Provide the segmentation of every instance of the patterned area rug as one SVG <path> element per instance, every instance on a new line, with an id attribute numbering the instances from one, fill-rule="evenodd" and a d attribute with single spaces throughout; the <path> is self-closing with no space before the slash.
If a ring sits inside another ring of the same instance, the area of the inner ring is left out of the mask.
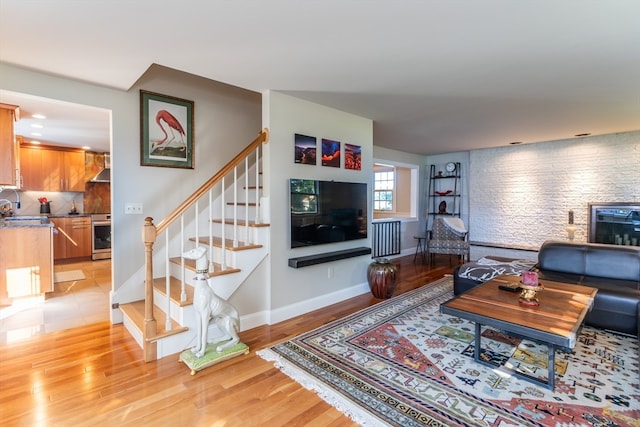
<path id="1" fill-rule="evenodd" d="M 473 361 L 474 323 L 439 313 L 439 305 L 453 296 L 451 278 L 445 278 L 378 304 L 257 353 L 307 388 L 314 390 L 325 400 L 362 425 L 447 426 L 640 426 L 640 395 L 638 345 L 635 338 L 609 333 L 585 326 L 572 353 L 556 351 L 556 389 L 552 391 Z M 483 354 L 488 359 L 507 363 L 534 376 L 547 374 L 547 347 L 509 336 L 488 328 L 482 331 Z"/>

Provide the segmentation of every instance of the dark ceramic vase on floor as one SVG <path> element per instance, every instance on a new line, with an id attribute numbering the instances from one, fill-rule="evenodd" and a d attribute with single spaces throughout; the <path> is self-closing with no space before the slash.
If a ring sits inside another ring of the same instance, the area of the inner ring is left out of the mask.
<path id="1" fill-rule="evenodd" d="M 368 266 L 367 273 L 367 279 L 372 293 L 376 298 L 387 299 L 392 296 L 396 288 L 396 276 L 397 270 L 395 265 L 385 258 L 377 258 Z"/>

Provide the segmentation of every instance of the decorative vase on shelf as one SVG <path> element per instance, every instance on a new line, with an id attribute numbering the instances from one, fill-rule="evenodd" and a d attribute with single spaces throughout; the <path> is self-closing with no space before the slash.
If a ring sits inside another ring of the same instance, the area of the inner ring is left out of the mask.
<path id="1" fill-rule="evenodd" d="M 390 262 L 387 258 L 377 258 L 368 266 L 367 273 L 367 278 L 370 289 L 374 297 L 384 299 L 390 298 L 393 294 L 396 288 L 396 279 L 397 269 L 395 265 Z"/>

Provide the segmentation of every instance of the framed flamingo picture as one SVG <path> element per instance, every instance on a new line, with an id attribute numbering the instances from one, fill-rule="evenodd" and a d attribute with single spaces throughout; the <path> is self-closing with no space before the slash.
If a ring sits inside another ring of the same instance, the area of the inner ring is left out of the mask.
<path id="1" fill-rule="evenodd" d="M 171 167 L 193 169 L 194 165 L 193 156 L 194 102 L 182 99 L 141 90 L 140 94 L 141 108 L 141 166 L 150 166 Z"/>

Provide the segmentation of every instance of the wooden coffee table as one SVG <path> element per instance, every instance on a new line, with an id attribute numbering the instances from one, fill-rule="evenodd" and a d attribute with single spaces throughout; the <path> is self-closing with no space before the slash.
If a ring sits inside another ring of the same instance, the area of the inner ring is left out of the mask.
<path id="1" fill-rule="evenodd" d="M 481 359 L 480 355 L 481 343 L 481 326 L 484 325 L 547 345 L 549 350 L 548 365 L 548 376 L 546 382 L 532 376 L 512 370 L 508 370 L 514 375 L 553 390 L 555 370 L 554 353 L 556 348 L 569 350 L 574 347 L 585 317 L 592 305 L 597 292 L 596 288 L 543 280 L 539 282 L 545 289 L 537 294 L 540 306 L 526 306 L 518 303 L 520 292 L 510 292 L 499 289 L 499 285 L 518 283 L 521 277 L 504 275 L 486 282 L 440 305 L 442 313 L 469 320 L 475 322 L 475 336 L 474 359 L 478 362 L 495 368 L 495 365 Z"/>

